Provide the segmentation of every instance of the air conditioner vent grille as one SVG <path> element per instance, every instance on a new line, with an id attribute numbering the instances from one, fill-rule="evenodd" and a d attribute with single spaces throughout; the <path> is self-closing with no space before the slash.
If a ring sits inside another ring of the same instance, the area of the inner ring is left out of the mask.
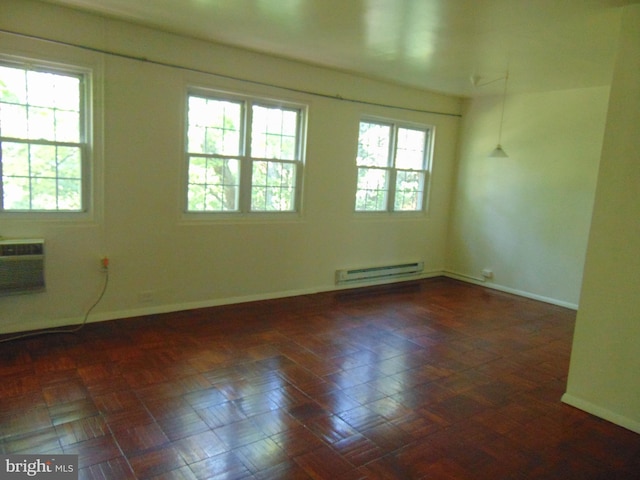
<path id="1" fill-rule="evenodd" d="M 44 265 L 44 241 L 29 239 L 0 240 L 0 296 L 37 292 L 45 290 Z"/>
<path id="2" fill-rule="evenodd" d="M 43 243 L 0 243 L 0 257 L 14 256 L 31 255 L 43 255 L 44 247 Z"/>

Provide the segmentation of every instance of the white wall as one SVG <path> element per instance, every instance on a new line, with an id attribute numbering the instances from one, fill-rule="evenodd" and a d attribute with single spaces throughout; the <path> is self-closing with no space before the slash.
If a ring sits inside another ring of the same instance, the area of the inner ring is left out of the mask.
<path id="1" fill-rule="evenodd" d="M 90 320 L 97 320 L 238 301 L 334 289 L 334 269 L 423 259 L 426 271 L 442 271 L 444 264 L 447 227 L 459 118 L 341 101 L 237 80 L 243 79 L 324 94 L 427 110 L 460 114 L 461 100 L 396 86 L 181 37 L 27 0 L 3 0 L 0 6 L 0 28 L 221 74 L 233 79 L 114 56 L 8 34 L 0 34 L 0 50 L 88 66 L 94 70 L 97 133 L 93 181 L 94 207 L 90 215 L 80 221 L 48 220 L 41 217 L 0 215 L 0 237 L 43 237 L 46 242 L 46 293 L 0 298 L 0 333 L 79 322 L 100 291 L 104 279 L 97 266 L 103 254 L 111 258 L 109 290 Z M 189 221 L 180 210 L 184 171 L 183 138 L 186 88 L 191 84 L 301 102 L 310 106 L 302 215 L 281 220 Z M 359 217 L 353 213 L 356 174 L 355 161 L 358 121 L 363 113 L 435 125 L 436 140 L 428 215 Z"/>
<path id="2" fill-rule="evenodd" d="M 611 93 L 601 164 L 586 262 L 581 304 L 578 313 L 574 337 L 567 391 L 562 400 L 566 402 L 640 433 L 640 197 L 639 193 L 640 175 L 640 34 L 640 5 L 625 8 L 621 40 Z"/>
<path id="3" fill-rule="evenodd" d="M 604 128 L 609 87 L 594 88 L 527 94 L 507 95 L 501 144 L 511 158 L 487 158 L 497 142 L 502 102 L 502 97 L 482 97 L 468 101 L 464 107 L 456 194 L 451 220 L 447 269 L 453 273 L 481 280 L 481 271 L 486 268 L 493 271 L 494 277 L 487 285 L 570 307 L 577 307 Z"/>

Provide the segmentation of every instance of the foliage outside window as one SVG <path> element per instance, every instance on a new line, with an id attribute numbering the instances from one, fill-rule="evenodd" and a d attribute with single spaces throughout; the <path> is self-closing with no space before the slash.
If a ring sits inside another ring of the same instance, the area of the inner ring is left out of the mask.
<path id="1" fill-rule="evenodd" d="M 293 212 L 298 210 L 299 187 L 302 167 L 302 135 L 303 109 L 296 107 L 290 107 L 243 99 L 221 98 L 193 94 L 188 96 L 188 128 L 187 137 L 188 175 L 187 208 L 189 212 Z"/>
<path id="2" fill-rule="evenodd" d="M 392 123 L 372 121 L 360 121 L 357 160 L 357 174 L 356 211 L 365 212 L 396 212 L 419 211 L 425 209 L 425 198 L 432 131 L 426 127 L 403 126 Z"/>
<path id="3" fill-rule="evenodd" d="M 83 74 L 41 69 L 5 64 L 0 64 L 0 211 L 36 211 L 79 212 L 85 210 L 86 145 L 85 130 L 84 88 L 85 78 Z"/>

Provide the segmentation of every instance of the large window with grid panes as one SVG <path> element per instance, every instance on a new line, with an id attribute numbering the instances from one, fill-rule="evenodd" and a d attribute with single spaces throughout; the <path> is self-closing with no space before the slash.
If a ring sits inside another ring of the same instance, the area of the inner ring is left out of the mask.
<path id="1" fill-rule="evenodd" d="M 187 212 L 240 214 L 245 213 L 279 213 L 299 211 L 304 151 L 304 130 L 306 111 L 305 106 L 237 96 L 199 91 L 193 91 L 188 94 L 187 109 Z"/>
<path id="2" fill-rule="evenodd" d="M 87 72 L 65 67 L 53 67 L 30 60 L 26 62 L 12 61 L 0 62 L 0 212 L 85 212 L 88 207 L 89 118 L 87 97 L 89 76 Z"/>
<path id="3" fill-rule="evenodd" d="M 360 122 L 356 163 L 357 167 L 357 185 L 355 208 L 356 212 L 417 212 L 425 210 L 433 136 L 433 128 L 428 126 L 420 126 L 376 119 L 364 119 Z"/>

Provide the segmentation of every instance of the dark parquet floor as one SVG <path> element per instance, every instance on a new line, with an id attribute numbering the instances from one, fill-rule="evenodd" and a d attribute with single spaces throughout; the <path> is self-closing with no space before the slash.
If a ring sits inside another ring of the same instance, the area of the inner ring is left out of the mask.
<path id="1" fill-rule="evenodd" d="M 77 334 L 47 335 L 0 344 L 0 453 L 78 454 L 81 479 L 516 479 L 640 479 L 640 436 L 560 402 L 566 382 L 576 312 L 443 278 L 385 286 L 89 324 Z"/>

